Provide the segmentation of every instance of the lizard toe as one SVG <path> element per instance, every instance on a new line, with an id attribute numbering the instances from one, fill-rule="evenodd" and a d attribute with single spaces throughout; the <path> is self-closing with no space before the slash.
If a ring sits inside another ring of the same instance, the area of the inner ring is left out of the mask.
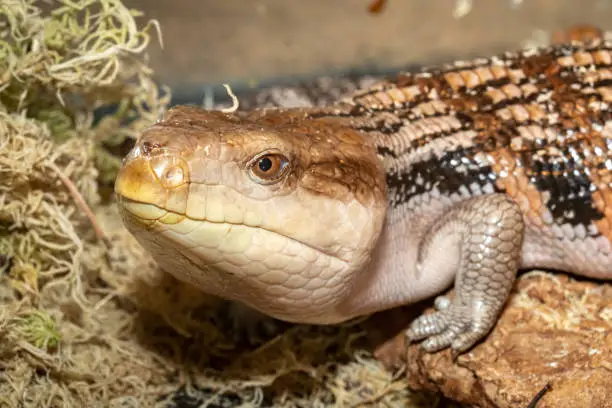
<path id="1" fill-rule="evenodd" d="M 470 349 L 481 339 L 486 332 L 484 333 L 480 330 L 473 330 L 472 330 L 459 334 L 455 337 L 450 345 L 452 349 L 454 354 L 459 354 Z"/>
<path id="2" fill-rule="evenodd" d="M 461 327 L 457 325 L 451 325 L 444 331 L 440 334 L 432 336 L 426 339 L 421 345 L 424 350 L 428 352 L 436 352 L 448 347 L 452 344 L 454 340 L 461 331 Z"/>
<path id="3" fill-rule="evenodd" d="M 437 304 L 442 302 L 442 309 L 430 314 L 420 316 L 412 323 L 406 333 L 409 342 L 413 342 L 423 340 L 421 345 L 423 349 L 429 352 L 435 352 L 448 347 L 452 347 L 453 353 L 458 354 L 471 348 L 488 330 L 488 326 L 483 318 L 477 314 L 472 313 L 470 308 L 455 302 L 446 303 L 449 299 L 443 299 L 439 301 L 436 299 L 436 307 L 441 306 Z"/>
<path id="4" fill-rule="evenodd" d="M 406 336 L 409 343 L 422 340 L 435 335 L 442 333 L 448 326 L 449 321 L 444 312 L 435 312 L 430 314 L 422 315 L 412 322 L 410 326 L 406 332 Z"/>
<path id="5" fill-rule="evenodd" d="M 452 304 L 452 300 L 447 296 L 442 295 L 435 298 L 434 305 L 436 309 L 441 311 L 442 310 L 448 309 L 448 307 Z"/>

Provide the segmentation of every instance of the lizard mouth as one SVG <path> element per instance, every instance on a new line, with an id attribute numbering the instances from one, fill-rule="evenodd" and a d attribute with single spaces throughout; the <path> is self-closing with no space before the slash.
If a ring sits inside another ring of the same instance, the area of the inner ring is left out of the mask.
<path id="1" fill-rule="evenodd" d="M 312 263 L 318 258 L 328 258 L 326 262 L 349 264 L 347 260 L 341 258 L 315 243 L 296 238 L 289 227 L 285 226 L 285 233 L 259 224 L 253 225 L 243 222 L 232 223 L 226 219 L 212 220 L 207 217 L 190 217 L 186 212 L 186 205 L 189 195 L 189 171 L 175 164 L 173 159 L 165 157 L 153 158 L 160 163 L 155 163 L 147 158 L 136 157 L 131 159 L 120 169 L 115 182 L 115 193 L 124 220 L 129 226 L 131 230 L 145 240 L 158 240 L 165 236 L 173 243 L 177 250 L 195 252 L 198 247 L 210 246 L 203 259 L 218 259 L 227 248 L 238 259 L 237 252 L 251 251 L 256 258 L 273 258 L 282 256 L 286 259 L 275 263 L 283 263 L 286 270 L 292 270 L 291 259 L 292 253 L 301 254 L 309 253 L 308 258 Z M 175 173 L 180 168 L 181 177 L 171 177 L 172 185 L 168 185 L 167 177 L 161 177 L 157 174 Z M 284 247 L 292 247 L 290 253 L 286 254 L 282 252 Z M 224 202 L 216 202 L 218 208 L 224 208 Z M 275 242 L 280 248 L 272 247 L 269 242 Z"/>
<path id="2" fill-rule="evenodd" d="M 142 228 L 149 230 L 149 234 L 162 234 L 171 235 L 178 243 L 186 248 L 192 248 L 202 242 L 221 241 L 228 237 L 233 229 L 235 233 L 239 230 L 268 235 L 277 239 L 286 240 L 315 253 L 341 262 L 346 265 L 348 261 L 310 244 L 294 238 L 260 226 L 253 226 L 242 223 L 233 223 L 225 221 L 213 221 L 205 219 L 193 219 L 184 215 L 160 207 L 154 204 L 138 201 L 118 195 L 117 200 L 124 220 L 131 224 L 135 224 Z M 199 235 L 191 240 L 189 236 L 198 230 L 203 231 L 212 228 L 216 229 L 205 236 Z M 239 244 L 231 252 L 247 251 L 247 248 Z M 189 244 L 187 241 L 194 241 Z"/>
<path id="3" fill-rule="evenodd" d="M 127 216 L 131 221 L 135 221 L 139 224 L 143 224 L 145 226 L 151 225 L 155 221 L 159 220 L 169 212 L 156 205 L 130 199 L 120 195 L 116 196 L 119 209 L 123 216 Z"/>

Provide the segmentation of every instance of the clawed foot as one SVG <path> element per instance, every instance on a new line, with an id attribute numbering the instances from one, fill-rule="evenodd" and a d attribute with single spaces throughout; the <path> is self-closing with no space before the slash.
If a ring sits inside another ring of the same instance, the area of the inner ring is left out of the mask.
<path id="1" fill-rule="evenodd" d="M 478 306 L 461 304 L 456 299 L 452 301 L 443 295 L 435 299 L 436 312 L 418 317 L 410 326 L 406 333 L 408 343 L 427 339 L 421 343 L 421 347 L 428 352 L 435 352 L 451 346 L 453 359 L 463 352 L 468 350 L 487 334 L 492 326 L 490 313 L 478 313 Z"/>
<path id="2" fill-rule="evenodd" d="M 447 263 L 456 265 L 455 296 L 452 301 L 443 296 L 436 299 L 434 313 L 421 316 L 414 321 L 406 332 L 407 342 L 424 340 L 421 347 L 428 352 L 435 352 L 450 346 L 454 360 L 460 353 L 468 350 L 485 337 L 495 324 L 512 288 L 520 261 L 524 230 L 524 221 L 520 206 L 509 197 L 499 193 L 476 197 L 462 202 L 446 213 L 435 223 L 423 240 L 419 255 L 419 263 L 424 269 L 423 276 L 436 273 L 435 268 L 441 266 L 436 260 L 459 255 L 460 259 L 445 259 Z M 453 248 L 451 252 L 444 252 L 445 248 Z"/>

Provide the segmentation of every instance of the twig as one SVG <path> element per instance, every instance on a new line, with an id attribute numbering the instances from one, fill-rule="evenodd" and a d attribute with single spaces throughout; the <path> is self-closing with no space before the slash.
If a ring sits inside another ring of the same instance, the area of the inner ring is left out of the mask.
<path id="1" fill-rule="evenodd" d="M 538 403 L 543 397 L 551 388 L 551 385 L 552 384 L 548 383 L 536 394 L 528 405 L 527 408 L 536 408 L 536 407 Z"/>
<path id="2" fill-rule="evenodd" d="M 103 241 L 107 241 L 104 233 L 97 221 L 94 214 L 72 181 L 62 173 L 62 171 L 53 163 L 49 163 L 48 166 L 51 169 L 56 173 L 58 177 L 68 190 L 77 205 L 85 214 L 88 218 L 94 229 L 97 239 Z"/>
<path id="3" fill-rule="evenodd" d="M 234 94 L 231 89 L 231 87 L 227 84 L 223 84 L 229 95 L 232 99 L 233 104 L 230 108 L 221 109 L 222 112 L 227 113 L 231 113 L 235 112 L 238 108 L 239 107 L 239 103 L 238 99 Z"/>

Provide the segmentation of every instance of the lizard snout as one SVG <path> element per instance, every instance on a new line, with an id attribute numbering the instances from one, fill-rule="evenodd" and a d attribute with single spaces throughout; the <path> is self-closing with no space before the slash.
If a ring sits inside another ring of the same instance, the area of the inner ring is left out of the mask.
<path id="1" fill-rule="evenodd" d="M 131 157 L 122 165 L 115 182 L 115 192 L 123 206 L 132 212 L 135 207 L 140 209 L 134 214 L 143 219 L 154 219 L 159 217 L 159 212 L 164 210 L 184 214 L 186 208 L 189 180 L 189 169 L 187 165 L 180 157 L 167 155 L 150 155 L 142 153 Z M 137 203 L 149 205 L 150 206 L 137 205 Z"/>

